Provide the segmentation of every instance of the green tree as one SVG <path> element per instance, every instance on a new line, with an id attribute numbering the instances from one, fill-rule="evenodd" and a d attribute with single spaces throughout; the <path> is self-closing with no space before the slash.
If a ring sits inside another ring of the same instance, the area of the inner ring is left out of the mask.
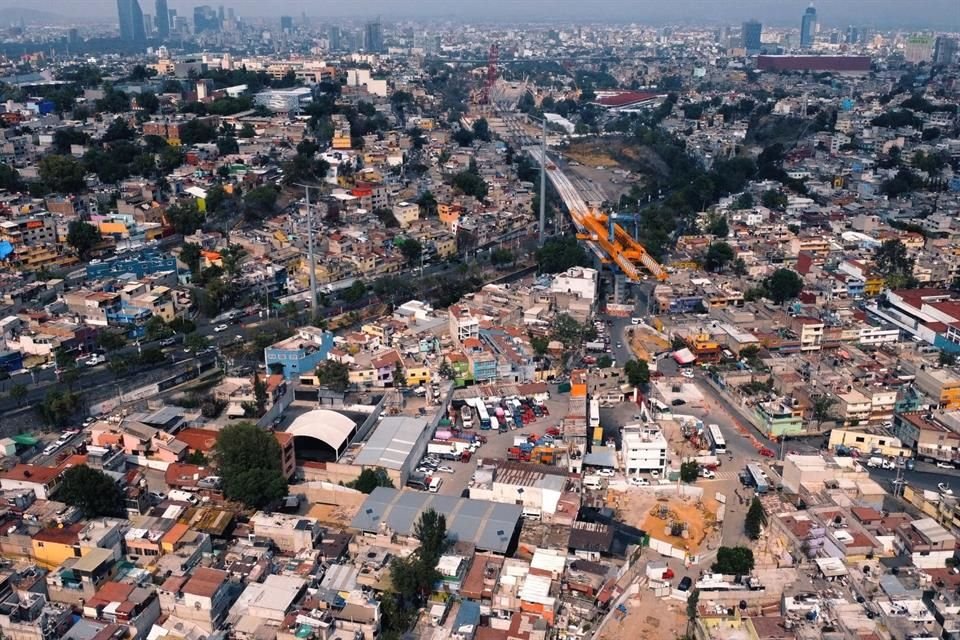
<path id="1" fill-rule="evenodd" d="M 169 327 L 162 317 L 158 316 L 152 316 L 147 322 L 144 328 L 146 340 L 151 341 L 162 339 L 167 337 L 173 334 L 173 330 Z"/>
<path id="2" fill-rule="evenodd" d="M 199 211 L 198 206 L 195 200 L 190 200 L 184 203 L 171 205 L 167 208 L 164 213 L 166 219 L 175 232 L 184 235 L 191 235 L 197 231 L 202 225 L 203 221 L 203 214 Z"/>
<path id="3" fill-rule="evenodd" d="M 407 381 L 406 374 L 402 360 L 397 360 L 395 363 L 393 374 L 392 376 L 394 387 L 399 388 L 407 388 Z"/>
<path id="4" fill-rule="evenodd" d="M 589 264 L 587 254 L 574 236 L 560 236 L 547 239 L 537 253 L 538 268 L 541 273 L 557 273 L 565 271 L 574 266 L 585 266 Z"/>
<path id="5" fill-rule="evenodd" d="M 549 338 L 541 336 L 533 336 L 530 338 L 532 350 L 539 356 L 545 355 L 549 346 Z"/>
<path id="6" fill-rule="evenodd" d="M 486 183 L 480 175 L 469 170 L 465 170 L 453 176 L 452 183 L 453 187 L 461 193 L 465 195 L 473 196 L 478 200 L 483 200 L 486 196 L 488 192 L 488 187 Z"/>
<path id="7" fill-rule="evenodd" d="M 941 351 L 938 355 L 938 363 L 942 366 L 954 366 L 957 361 L 957 354 L 952 352 L 945 351 Z"/>
<path id="8" fill-rule="evenodd" d="M 204 454 L 204 453 L 198 450 L 192 450 L 185 460 L 185 463 L 200 466 L 205 466 L 210 462 Z"/>
<path id="9" fill-rule="evenodd" d="M 274 212 L 278 194 L 276 189 L 271 186 L 264 186 L 253 189 L 246 194 L 243 200 L 249 218 L 258 219 L 270 215 Z"/>
<path id="10" fill-rule="evenodd" d="M 400 245 L 400 251 L 404 256 L 408 264 L 412 265 L 420 258 L 422 251 L 422 245 L 415 239 L 406 237 Z"/>
<path id="11" fill-rule="evenodd" d="M 485 118 L 479 118 L 473 122 L 473 136 L 477 139 L 484 141 L 491 141 L 491 135 L 488 122 Z"/>
<path id="12" fill-rule="evenodd" d="M 352 304 L 360 301 L 367 294 L 367 287 L 365 283 L 358 278 L 347 288 L 342 291 L 341 296 L 344 301 Z"/>
<path id="13" fill-rule="evenodd" d="M 778 269 L 765 281 L 764 286 L 768 296 L 772 300 L 778 304 L 782 304 L 797 297 L 803 289 L 803 279 L 794 271 L 787 268 Z"/>
<path id="14" fill-rule="evenodd" d="M 23 186 L 21 182 L 19 172 L 9 165 L 0 162 L 0 189 L 11 191 L 17 191 L 21 190 Z"/>
<path id="15" fill-rule="evenodd" d="M 122 140 L 133 140 L 137 134 L 136 130 L 129 125 L 125 119 L 117 117 L 113 120 L 101 138 L 102 142 L 107 143 Z"/>
<path id="16" fill-rule="evenodd" d="M 345 391 L 349 385 L 349 367 L 345 364 L 332 360 L 328 360 L 321 363 L 317 368 L 315 372 L 320 386 L 326 387 L 341 392 Z"/>
<path id="17" fill-rule="evenodd" d="M 759 539 L 763 524 L 766 522 L 766 515 L 761 502 L 757 497 L 754 497 L 746 515 L 744 525 L 746 534 L 751 540 L 755 540 Z"/>
<path id="18" fill-rule="evenodd" d="M 714 272 L 722 272 L 727 264 L 733 261 L 735 256 L 733 248 L 725 242 L 717 241 L 711 244 L 706 253 L 704 261 L 704 267 L 707 271 Z"/>
<path id="19" fill-rule="evenodd" d="M 729 235 L 729 226 L 725 215 L 719 215 L 710 224 L 708 228 L 708 232 L 718 238 L 727 238 Z"/>
<path id="20" fill-rule="evenodd" d="M 232 244 L 220 252 L 223 268 L 227 275 L 231 277 L 236 277 L 240 272 L 240 266 L 247 253 L 245 249 L 239 245 Z"/>
<path id="21" fill-rule="evenodd" d="M 259 374 L 254 374 L 252 380 L 254 396 L 254 402 L 259 416 L 263 415 L 266 411 L 266 407 L 269 397 L 266 381 Z"/>
<path id="22" fill-rule="evenodd" d="M 198 144 L 211 142 L 216 139 L 217 132 L 215 127 L 202 119 L 198 118 L 194 118 L 185 123 L 180 129 L 180 140 L 183 145 L 190 146 Z"/>
<path id="23" fill-rule="evenodd" d="M 837 401 L 833 396 L 821 395 L 813 398 L 812 409 L 813 418 L 816 422 L 819 429 L 823 422 L 834 419 L 833 412 L 833 408 Z"/>
<path id="24" fill-rule="evenodd" d="M 220 431 L 215 448 L 215 457 L 220 474 L 223 479 L 223 491 L 227 498 L 240 501 L 249 507 L 259 509 L 287 495 L 287 483 L 282 471 L 281 449 L 274 435 L 248 422 L 241 422 L 227 427 Z"/>
<path id="25" fill-rule="evenodd" d="M 123 334 L 117 331 L 102 330 L 97 337 L 97 345 L 101 348 L 107 351 L 115 351 L 123 347 L 127 344 L 127 340 Z"/>
<path id="26" fill-rule="evenodd" d="M 635 387 L 641 387 L 649 383 L 650 379 L 650 375 L 649 366 L 646 360 L 638 359 L 640 360 L 630 360 L 624 366 L 624 371 L 630 384 Z"/>
<path id="27" fill-rule="evenodd" d="M 182 244 L 179 258 L 188 268 L 194 276 L 198 275 L 200 270 L 201 254 L 202 249 L 198 244 L 186 242 Z"/>
<path id="28" fill-rule="evenodd" d="M 551 328 L 552 334 L 552 338 L 559 341 L 564 344 L 565 348 L 570 349 L 580 344 L 586 337 L 588 328 L 576 321 L 573 317 L 566 313 L 560 313 L 555 317 Z"/>
<path id="29" fill-rule="evenodd" d="M 761 197 L 761 201 L 764 207 L 779 211 L 785 211 L 788 204 L 788 199 L 786 194 L 776 189 L 771 189 L 764 192 Z"/>
<path id="30" fill-rule="evenodd" d="M 28 389 L 24 384 L 16 383 L 11 388 L 9 392 L 9 396 L 15 402 L 18 407 L 22 405 L 23 401 L 28 397 Z"/>
<path id="31" fill-rule="evenodd" d="M 394 488 L 395 485 L 383 467 L 376 467 L 375 469 L 365 468 L 356 479 L 346 485 L 365 494 L 370 494 L 378 487 Z"/>
<path id="32" fill-rule="evenodd" d="M 491 263 L 496 266 L 509 264 L 513 262 L 515 258 L 514 254 L 509 249 L 499 248 L 491 252 L 490 257 Z"/>
<path id="33" fill-rule="evenodd" d="M 238 138 L 248 139 L 252 138 L 256 136 L 256 131 L 251 123 L 248 122 L 243 124 L 243 125 L 238 133 Z"/>
<path id="34" fill-rule="evenodd" d="M 114 479 L 102 472 L 82 464 L 69 468 L 63 475 L 62 481 L 56 493 L 56 497 L 63 502 L 79 509 L 86 518 L 112 517 L 125 517 L 125 511 L 123 494 Z"/>
<path id="35" fill-rule="evenodd" d="M 908 286 L 914 281 L 913 272 L 914 262 L 913 258 L 909 256 L 908 251 L 904 243 L 898 239 L 891 239 L 885 241 L 876 251 L 874 258 L 874 263 L 877 273 L 883 276 L 888 287 L 893 289 Z"/>
<path id="36" fill-rule="evenodd" d="M 87 260 L 92 249 L 98 245 L 102 240 L 101 232 L 98 227 L 80 220 L 74 220 L 69 223 L 68 228 L 67 243 L 76 250 L 81 260 Z"/>
<path id="37" fill-rule="evenodd" d="M 239 146 L 237 140 L 232 136 L 220 136 L 217 140 L 218 153 L 222 156 L 239 153 Z"/>
<path id="38" fill-rule="evenodd" d="M 747 575 L 753 570 L 755 563 L 753 552 L 751 549 L 742 546 L 732 547 L 721 546 L 717 551 L 716 560 L 712 566 L 712 572 L 730 575 Z"/>
<path id="39" fill-rule="evenodd" d="M 745 209 L 749 209 L 753 208 L 754 204 L 754 198 L 748 191 L 738 196 L 733 205 L 733 208 L 739 210 Z"/>
<path id="40" fill-rule="evenodd" d="M 607 354 L 602 354 L 597 360 L 597 367 L 602 369 L 612 367 L 613 365 L 613 360 L 611 356 Z"/>
<path id="41" fill-rule="evenodd" d="M 59 390 L 49 390 L 42 403 L 36 406 L 36 411 L 47 425 L 54 427 L 64 427 L 70 422 L 79 410 L 81 405 L 80 397 L 76 394 Z"/>
<path id="42" fill-rule="evenodd" d="M 85 190 L 85 171 L 83 165 L 73 157 L 54 154 L 46 156 L 39 161 L 38 173 L 41 180 L 51 191 L 61 193 L 77 192 Z"/>
<path id="43" fill-rule="evenodd" d="M 693 461 L 682 462 L 680 469 L 680 478 L 683 483 L 693 483 L 697 480 L 699 471 L 699 466 L 697 462 Z"/>
<path id="44" fill-rule="evenodd" d="M 180 147 L 170 146 L 165 146 L 160 150 L 157 161 L 160 171 L 165 174 L 171 173 L 183 164 L 184 158 L 184 154 Z"/>

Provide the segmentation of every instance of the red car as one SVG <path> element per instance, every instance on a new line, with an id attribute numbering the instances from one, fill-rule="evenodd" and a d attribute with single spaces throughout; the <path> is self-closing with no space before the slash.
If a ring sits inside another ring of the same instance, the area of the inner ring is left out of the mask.
<path id="1" fill-rule="evenodd" d="M 762 447 L 759 451 L 761 456 L 773 458 L 776 455 L 774 451 L 767 447 Z"/>
<path id="2" fill-rule="evenodd" d="M 559 437 L 561 433 L 559 428 L 555 426 L 548 428 L 545 433 L 553 437 Z"/>

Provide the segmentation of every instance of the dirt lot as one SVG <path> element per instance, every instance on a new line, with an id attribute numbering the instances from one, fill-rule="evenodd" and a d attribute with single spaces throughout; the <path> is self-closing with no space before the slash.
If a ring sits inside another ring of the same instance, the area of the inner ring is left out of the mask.
<path id="1" fill-rule="evenodd" d="M 615 619 L 608 622 L 599 636 L 599 640 L 632 640 L 638 638 L 661 639 L 670 639 L 682 637 L 686 628 L 686 617 L 685 604 L 675 600 L 663 600 L 655 596 L 652 591 L 644 587 L 626 602 L 627 614 L 620 622 Z"/>
<path id="2" fill-rule="evenodd" d="M 619 164 L 609 152 L 609 148 L 604 144 L 593 142 L 588 143 L 579 143 L 571 146 L 565 151 L 565 155 L 570 159 L 588 166 L 603 166 L 609 168 L 618 168 Z"/>
<path id="3" fill-rule="evenodd" d="M 651 331 L 640 326 L 632 326 L 627 329 L 627 333 L 629 337 L 629 345 L 631 349 L 637 357 L 648 361 L 652 360 L 655 353 L 662 352 L 670 347 L 670 343 L 666 340 Z"/>
<path id="4" fill-rule="evenodd" d="M 619 513 L 629 524 L 649 532 L 652 537 L 667 542 L 676 547 L 685 549 L 694 554 L 698 553 L 708 535 L 715 528 L 715 515 L 719 504 L 711 497 L 703 497 L 702 504 L 691 498 L 664 497 L 659 499 L 650 491 L 628 489 L 626 492 L 608 492 L 607 504 L 615 506 Z M 673 522 L 681 522 L 687 526 L 687 537 L 669 535 L 666 529 Z"/>

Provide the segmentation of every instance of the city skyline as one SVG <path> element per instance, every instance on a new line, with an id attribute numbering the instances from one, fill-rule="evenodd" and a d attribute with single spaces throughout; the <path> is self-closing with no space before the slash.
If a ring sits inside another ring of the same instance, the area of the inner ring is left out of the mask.
<path id="1" fill-rule="evenodd" d="M 270 13 L 264 13 L 264 4 L 251 0 L 234 0 L 229 2 L 211 4 L 232 7 L 240 14 L 254 18 L 278 18 L 282 15 L 300 16 L 303 12 L 317 20 L 350 18 L 371 19 L 379 15 L 386 20 L 416 19 L 461 20 L 495 23 L 519 20 L 545 23 L 574 19 L 596 22 L 633 22 L 645 24 L 733 24 L 755 19 L 771 27 L 799 27 L 799 18 L 809 5 L 808 0 L 787 0 L 783 2 L 764 0 L 739 0 L 735 2 L 717 2 L 705 0 L 680 0 L 667 4 L 646 1 L 626 4 L 619 0 L 597 0 L 588 5 L 570 0 L 531 0 L 520 5 L 502 0 L 460 7 L 454 13 L 448 4 L 437 0 L 387 2 L 383 0 L 357 0 L 348 6 L 328 1 L 280 0 L 270 4 Z M 824 0 L 816 4 L 818 21 L 828 28 L 839 28 L 853 23 L 876 28 L 934 29 L 940 31 L 960 30 L 960 12 L 952 0 L 920 0 L 906 4 L 896 0 Z M 69 18 L 92 20 L 116 17 L 116 3 L 112 0 L 90 0 L 81 4 L 70 0 L 54 0 L 44 5 L 43 11 Z M 205 3 L 174 0 L 168 6 L 182 15 L 192 14 L 193 7 Z M 22 4 L 14 0 L 0 0 L 0 10 L 22 10 Z"/>

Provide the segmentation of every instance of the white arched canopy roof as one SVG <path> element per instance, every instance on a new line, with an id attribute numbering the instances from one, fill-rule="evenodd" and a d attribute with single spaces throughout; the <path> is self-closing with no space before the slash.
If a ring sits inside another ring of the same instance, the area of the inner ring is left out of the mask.
<path id="1" fill-rule="evenodd" d="M 356 425 L 353 420 L 335 411 L 319 409 L 308 412 L 296 418 L 286 431 L 295 437 L 309 437 L 314 438 L 326 444 L 336 451 L 341 451 L 348 442 L 356 429 Z"/>

